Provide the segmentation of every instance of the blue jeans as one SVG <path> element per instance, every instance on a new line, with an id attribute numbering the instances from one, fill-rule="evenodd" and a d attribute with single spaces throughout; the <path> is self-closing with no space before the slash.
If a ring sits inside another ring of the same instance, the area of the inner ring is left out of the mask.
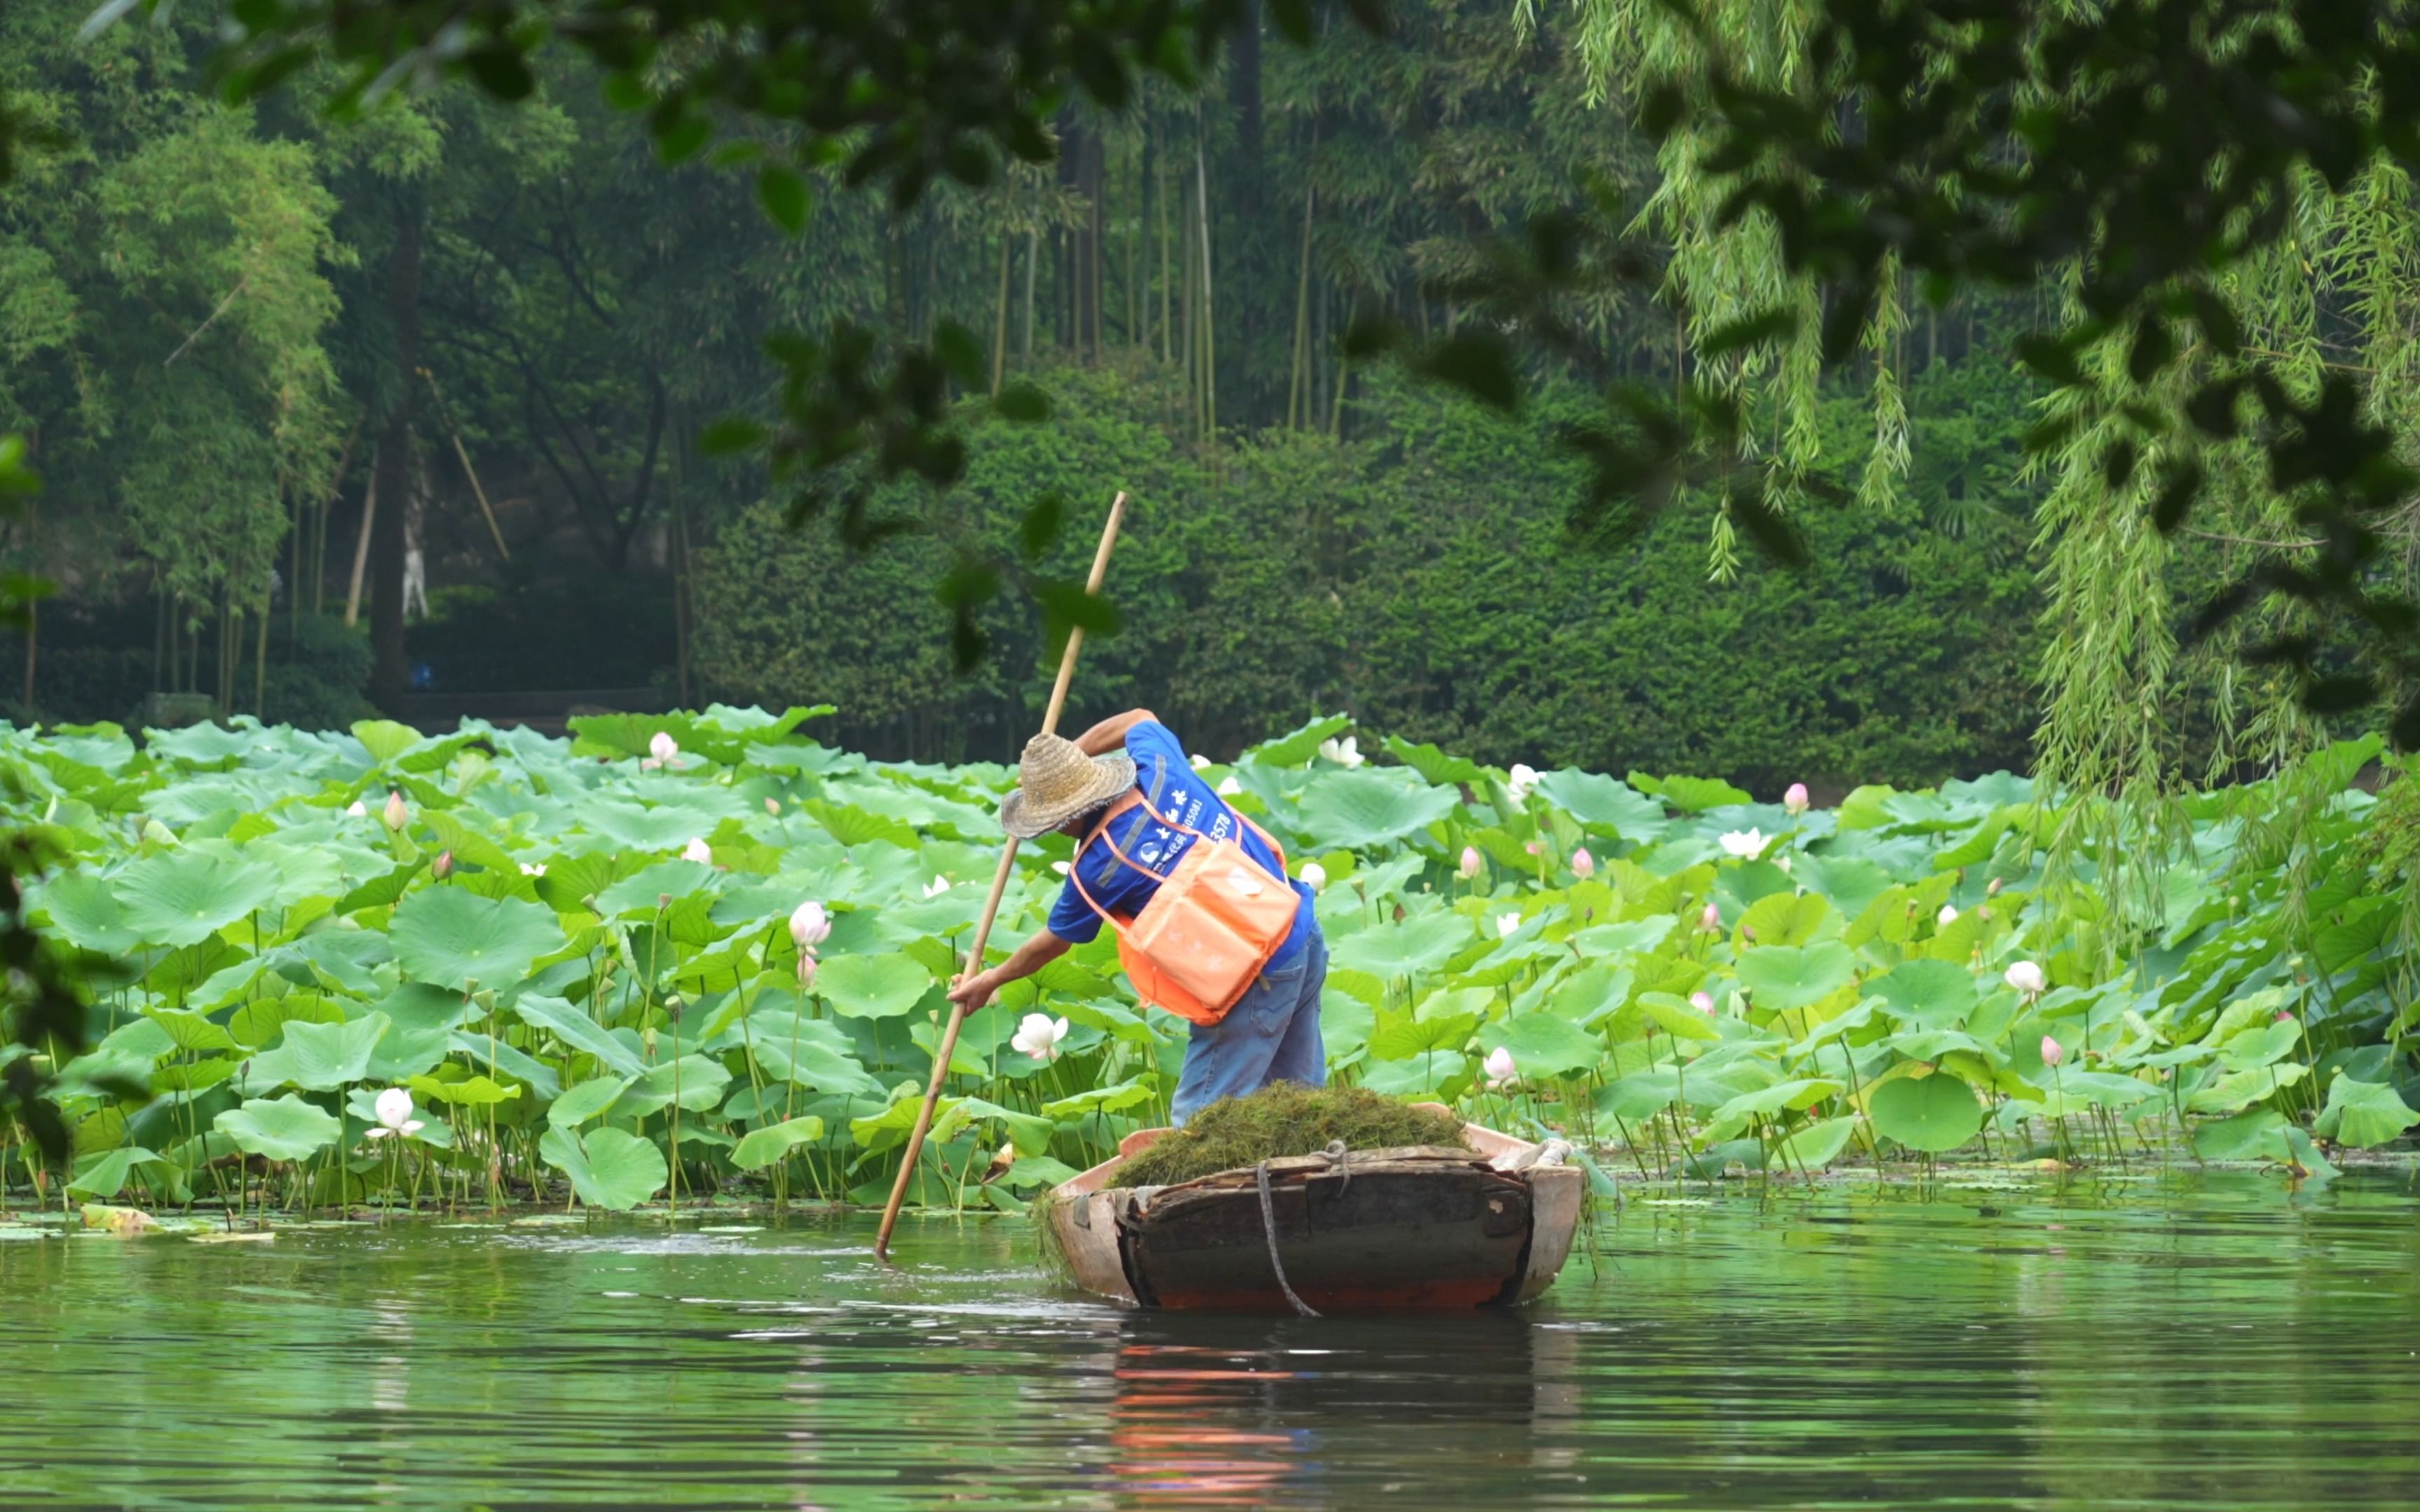
<path id="1" fill-rule="evenodd" d="M 1212 1026 L 1194 1025 L 1172 1105 L 1172 1121 L 1180 1128 L 1201 1108 L 1224 1098 L 1244 1096 L 1278 1080 L 1289 1080 L 1315 1088 L 1326 1085 L 1325 1055 L 1320 1027 L 1320 999 L 1328 960 L 1324 938 L 1314 930 L 1293 961 L 1264 972 L 1221 1021 Z"/>

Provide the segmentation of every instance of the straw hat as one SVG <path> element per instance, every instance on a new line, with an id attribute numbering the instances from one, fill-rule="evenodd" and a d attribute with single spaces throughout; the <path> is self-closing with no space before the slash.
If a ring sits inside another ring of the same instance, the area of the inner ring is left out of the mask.
<path id="1" fill-rule="evenodd" d="M 1018 839 L 1032 839 L 1058 827 L 1070 819 L 1106 804 L 1136 782 L 1136 764 L 1124 751 L 1089 758 L 1073 740 L 1051 733 L 1037 734 L 1026 745 L 1020 761 L 1018 788 L 1002 800 L 1000 819 L 1004 832 Z"/>

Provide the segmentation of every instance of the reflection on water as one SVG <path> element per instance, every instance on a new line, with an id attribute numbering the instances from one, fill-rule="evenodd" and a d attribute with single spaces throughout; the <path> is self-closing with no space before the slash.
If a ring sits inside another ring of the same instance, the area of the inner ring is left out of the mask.
<path id="1" fill-rule="evenodd" d="M 2420 1195 L 2400 1172 L 2298 1191 L 2256 1175 L 2183 1176 L 2065 1188 L 2019 1182 L 1908 1191 L 1638 1194 L 1544 1303 L 1522 1313 L 1435 1319 L 1316 1319 L 1129 1314 L 1052 1288 L 1020 1222 L 927 1222 L 904 1231 L 898 1270 L 872 1261 L 870 1219 L 814 1215 L 710 1229 L 642 1222 L 309 1227 L 260 1246 L 77 1237 L 0 1244 L 0 1505 L 615 1505 L 763 1507 L 1404 1505 L 2406 1507 L 2420 1461 L 2410 1425 L 2420 1380 Z"/>

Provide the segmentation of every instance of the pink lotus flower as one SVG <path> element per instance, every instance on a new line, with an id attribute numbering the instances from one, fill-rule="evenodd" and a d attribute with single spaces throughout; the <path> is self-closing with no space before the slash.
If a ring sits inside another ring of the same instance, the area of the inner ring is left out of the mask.
<path id="1" fill-rule="evenodd" d="M 1466 845 L 1461 855 L 1458 874 L 1461 879 L 1466 881 L 1474 879 L 1478 876 L 1481 866 L 1481 856 L 1475 847 Z"/>
<path id="2" fill-rule="evenodd" d="M 1543 844 L 1537 841 L 1532 841 L 1526 843 L 1524 848 L 1527 854 L 1532 856 L 1540 856 L 1543 853 Z"/>
<path id="3" fill-rule="evenodd" d="M 768 815 L 778 816 L 781 811 L 781 805 L 778 799 L 768 796 L 763 801 Z"/>
<path id="4" fill-rule="evenodd" d="M 789 918 L 789 931 L 795 943 L 802 949 L 810 949 L 829 937 L 831 926 L 827 911 L 818 901 L 803 902 Z"/>
<path id="5" fill-rule="evenodd" d="M 381 820 L 390 830 L 399 832 L 409 823 L 409 810 L 399 790 L 392 790 L 381 812 Z"/>
<path id="6" fill-rule="evenodd" d="M 816 957 L 810 951 L 802 950 L 797 960 L 797 976 L 801 992 L 811 990 L 814 981 L 817 969 Z"/>
<path id="7" fill-rule="evenodd" d="M 1700 911 L 1698 927 L 1701 933 L 1718 933 L 1722 927 L 1719 909 L 1715 902 L 1708 901 Z"/>
<path id="8" fill-rule="evenodd" d="M 1716 1013 L 1716 1004 L 1711 994 L 1700 988 L 1691 994 L 1688 1000 L 1693 1007 L 1705 1015 L 1712 1016 Z"/>
<path id="9" fill-rule="evenodd" d="M 1588 850 L 1583 847 L 1575 851 L 1570 863 L 1575 875 L 1583 880 L 1590 878 L 1595 871 L 1595 864 L 1593 858 Z"/>
<path id="10" fill-rule="evenodd" d="M 1483 1068 L 1490 1088 L 1499 1090 L 1512 1087 L 1517 1082 L 1517 1067 L 1510 1049 L 1500 1045 L 1488 1053 L 1483 1061 Z"/>
<path id="11" fill-rule="evenodd" d="M 693 838 L 683 849 L 682 859 L 700 864 L 712 865 L 713 859 L 711 848 L 703 838 Z"/>
<path id="12" fill-rule="evenodd" d="M 651 736 L 649 744 L 649 756 L 660 765 L 669 764 L 679 754 L 679 748 L 675 740 L 668 732 L 659 731 Z"/>
<path id="13" fill-rule="evenodd" d="M 2064 1051 L 2059 1042 L 2053 1037 L 2046 1035 L 2042 1038 L 2040 1049 L 2042 1061 L 2045 1065 L 2055 1069 L 2060 1066 L 2064 1059 Z"/>
<path id="14" fill-rule="evenodd" d="M 454 859 L 449 849 L 440 853 L 431 865 L 432 875 L 437 880 L 442 881 L 448 877 L 454 869 Z"/>
<path id="15" fill-rule="evenodd" d="M 1793 816 L 1805 813 L 1812 806 L 1807 788 L 1803 782 L 1793 782 L 1785 792 L 1782 802 L 1786 811 Z"/>

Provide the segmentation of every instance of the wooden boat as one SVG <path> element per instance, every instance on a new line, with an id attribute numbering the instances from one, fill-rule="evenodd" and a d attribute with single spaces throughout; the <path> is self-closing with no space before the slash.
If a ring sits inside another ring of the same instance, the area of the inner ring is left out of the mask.
<path id="1" fill-rule="evenodd" d="M 1274 1246 L 1264 1215 L 1259 1166 L 1229 1170 L 1167 1187 L 1117 1186 L 1118 1168 L 1169 1131 L 1141 1130 L 1124 1140 L 1118 1155 L 1053 1189 L 1046 1216 L 1079 1287 L 1140 1307 L 1287 1311 L 1293 1296 L 1316 1313 L 1466 1309 L 1524 1302 L 1549 1288 L 1568 1257 L 1580 1217 L 1584 1172 L 1536 1144 L 1466 1122 L 1466 1149 L 1416 1147 L 1279 1159 L 1265 1163 Z"/>

